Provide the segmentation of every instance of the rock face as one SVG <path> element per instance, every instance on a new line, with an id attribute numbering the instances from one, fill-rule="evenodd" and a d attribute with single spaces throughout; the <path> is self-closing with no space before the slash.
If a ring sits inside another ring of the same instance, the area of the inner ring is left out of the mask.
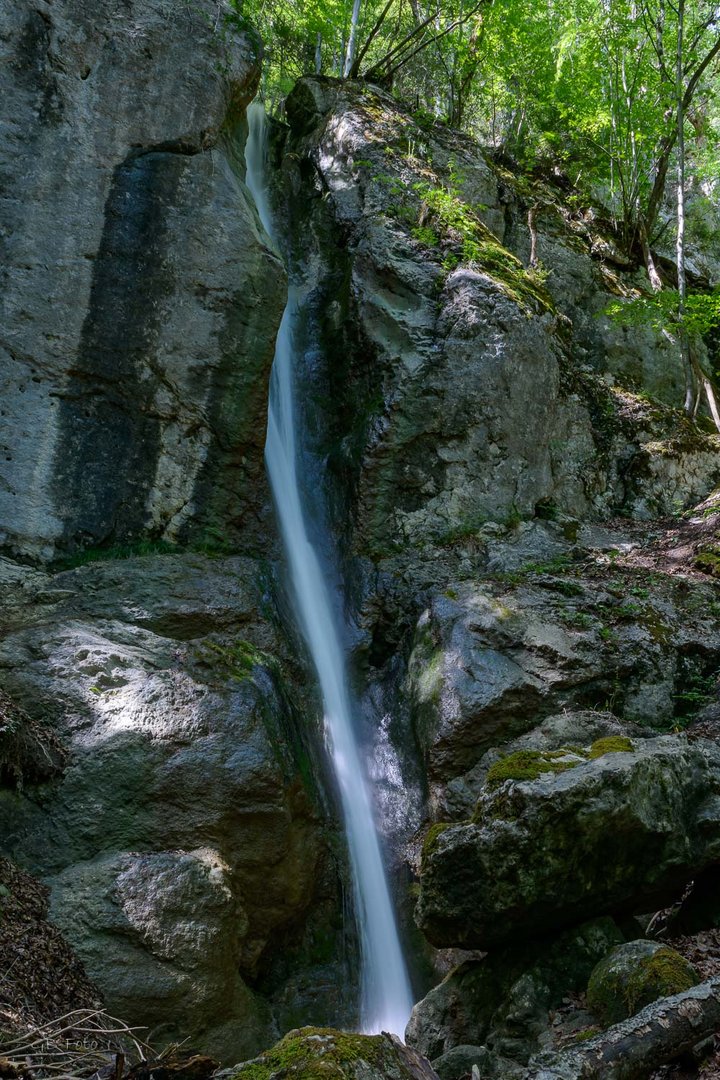
<path id="1" fill-rule="evenodd" d="M 570 765 L 551 757 L 548 770 L 535 779 L 507 779 L 480 797 L 472 822 L 437 830 L 424 852 L 417 920 L 430 940 L 437 945 L 489 948 L 511 939 L 516 940 L 606 912 L 652 910 L 673 897 L 695 872 L 720 859 L 717 824 L 720 811 L 720 754 L 715 744 L 669 736 L 633 742 L 633 749 L 588 754 L 586 763 Z"/>
<path id="2" fill-rule="evenodd" d="M 506 743 L 562 709 L 610 709 L 625 721 L 647 727 L 670 726 L 695 680 L 715 670 L 720 662 L 720 638 L 713 612 L 714 592 L 698 584 L 692 590 L 669 583 L 652 589 L 618 572 L 614 578 L 573 561 L 566 553 L 556 564 L 530 562 L 494 581 L 459 582 L 436 596 L 418 621 L 409 662 L 407 687 L 413 704 L 416 730 L 436 797 L 442 802 L 449 782 L 475 767 L 488 747 Z M 576 727 L 560 722 L 559 741 L 547 748 L 587 741 L 621 730 L 594 713 L 587 713 Z M 458 812 L 467 817 L 473 805 L 465 796 Z M 469 775 L 470 800 L 478 796 L 477 785 Z M 526 744 L 517 741 L 512 747 L 519 750 Z"/>
<path id="3" fill-rule="evenodd" d="M 354 550 L 377 561 L 410 560 L 415 583 L 424 584 L 422 562 L 430 581 L 443 561 L 462 554 L 479 570 L 478 535 L 484 523 L 529 519 L 548 511 L 584 517 L 603 516 L 621 507 L 637 517 L 661 513 L 709 491 L 720 468 L 717 439 L 694 434 L 671 408 L 652 407 L 620 385 L 610 387 L 598 370 L 615 382 L 607 356 L 613 331 L 599 333 L 593 314 L 580 316 L 575 338 L 567 318 L 585 311 L 589 294 L 598 312 L 608 298 L 602 272 L 592 263 L 592 236 L 556 210 L 543 257 L 556 276 L 555 288 L 548 287 L 511 254 L 525 251 L 518 237 L 520 205 L 507 180 L 468 140 L 433 125 L 421 126 L 388 96 L 371 88 L 309 78 L 301 80 L 286 103 L 290 132 L 282 146 L 285 190 L 291 204 L 288 223 L 295 258 L 318 269 L 309 289 L 308 348 L 313 352 L 318 397 L 324 396 L 328 423 L 324 447 L 346 503 L 351 492 Z M 640 369 L 657 344 L 625 335 L 623 348 Z M 318 344 L 332 363 L 318 359 Z"/>
<path id="4" fill-rule="evenodd" d="M 93 563 L 52 576 L 7 563 L 7 597 L 18 596 L 0 645 L 1 678 L 16 709 L 33 719 L 37 739 L 48 725 L 65 752 L 48 775 L 27 774 L 21 791 L 11 771 L 0 789 L 1 848 L 51 884 L 51 916 L 68 936 L 111 1008 L 130 1022 L 149 1026 L 157 1039 L 191 1038 L 226 1062 L 249 1056 L 276 1037 L 270 1006 L 274 995 L 298 1015 L 337 1015 L 344 1002 L 333 986 L 344 977 L 332 967 L 341 951 L 336 941 L 337 881 L 328 845 L 332 835 L 313 762 L 319 755 L 303 705 L 302 678 L 287 659 L 286 648 L 266 616 L 265 584 L 256 562 L 247 558 L 210 559 L 199 555 L 172 555 Z M 294 955 L 313 991 L 288 984 L 285 955 Z"/>
<path id="5" fill-rule="evenodd" d="M 26 3 L 9 0 L 0 12 L 0 49 L 6 117 L 0 151 L 5 188 L 0 218 L 3 305 L 0 338 L 0 543 L 6 552 L 47 559 L 58 549 L 110 544 L 148 534 L 173 540 L 191 535 L 227 540 L 262 521 L 266 499 L 262 465 L 268 373 L 285 293 L 283 271 L 259 225 L 243 183 L 238 133 L 260 74 L 252 40 L 237 32 L 230 9 L 206 0 L 173 11 L 161 0 L 132 0 L 119 12 L 111 0 Z"/>

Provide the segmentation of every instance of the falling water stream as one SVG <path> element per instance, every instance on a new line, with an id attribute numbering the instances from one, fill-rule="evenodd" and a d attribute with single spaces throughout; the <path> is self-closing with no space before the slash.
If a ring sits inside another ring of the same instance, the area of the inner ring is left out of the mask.
<path id="1" fill-rule="evenodd" d="M 300 413 L 296 406 L 294 330 L 303 293 L 291 284 L 288 301 L 278 333 L 270 390 L 268 429 L 265 456 L 290 577 L 296 616 L 316 671 L 323 701 L 326 735 L 340 796 L 348 844 L 361 947 L 362 983 L 361 1029 L 368 1034 L 386 1030 L 402 1037 L 412 1006 L 411 992 L 373 814 L 373 808 L 360 749 L 356 738 L 342 637 L 333 602 L 330 570 L 311 541 L 307 523 L 308 509 L 300 480 L 298 451 L 302 446 L 302 432 L 298 426 Z M 267 234 L 276 240 L 267 187 L 267 134 L 264 107 L 255 101 L 248 109 L 249 133 L 246 148 L 247 183 Z"/>

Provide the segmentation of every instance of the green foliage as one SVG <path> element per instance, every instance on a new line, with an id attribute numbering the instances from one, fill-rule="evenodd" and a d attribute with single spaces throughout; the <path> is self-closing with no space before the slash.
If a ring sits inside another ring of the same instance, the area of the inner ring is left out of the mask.
<path id="1" fill-rule="evenodd" d="M 664 289 L 656 293 L 641 295 L 625 301 L 613 301 L 604 312 L 618 325 L 630 327 L 648 327 L 661 332 L 665 330 L 676 334 L 682 327 L 689 336 L 702 336 L 720 324 L 720 287 L 709 293 L 689 292 L 686 299 L 684 311 L 681 316 L 678 291 L 674 289 Z"/>
<path id="2" fill-rule="evenodd" d="M 439 242 L 438 236 L 434 230 L 427 226 L 414 226 L 411 230 L 411 236 L 420 243 L 429 247 L 436 247 Z"/>

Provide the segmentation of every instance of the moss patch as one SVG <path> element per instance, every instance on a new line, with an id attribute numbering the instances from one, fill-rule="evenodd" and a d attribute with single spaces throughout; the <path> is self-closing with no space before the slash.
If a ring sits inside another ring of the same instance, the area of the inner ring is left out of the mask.
<path id="1" fill-rule="evenodd" d="M 698 570 L 711 576 L 720 578 L 720 546 L 716 545 L 709 545 L 699 551 L 694 560 L 694 565 Z"/>
<path id="2" fill-rule="evenodd" d="M 593 743 L 589 751 L 588 756 L 591 761 L 610 753 L 631 752 L 635 749 L 629 738 L 622 736 L 608 736 L 597 740 Z"/>
<path id="3" fill-rule="evenodd" d="M 518 781 L 527 781 L 534 780 L 546 773 L 557 774 L 576 767 L 580 761 L 567 761 L 568 751 L 562 749 L 554 751 L 519 750 L 502 758 L 491 766 L 487 774 L 486 785 L 489 790 L 497 789 L 505 780 Z"/>
<path id="4" fill-rule="evenodd" d="M 51 569 L 59 572 L 69 570 L 95 562 L 117 560 L 124 560 L 134 558 L 177 554 L 183 550 L 177 545 L 161 540 L 146 539 L 136 541 L 105 546 L 88 547 L 77 551 L 70 555 L 59 557 L 51 565 Z"/>
<path id="5" fill-rule="evenodd" d="M 445 831 L 452 826 L 452 823 L 443 822 L 437 823 L 430 826 L 424 840 L 422 850 L 422 855 L 423 859 L 430 855 L 436 844 L 438 837 Z"/>
<path id="6" fill-rule="evenodd" d="M 198 647 L 197 654 L 200 661 L 209 665 L 222 674 L 229 676 L 238 681 L 244 681 L 252 677 L 253 670 L 257 665 L 276 670 L 277 662 L 273 656 L 258 649 L 250 642 L 240 638 L 230 645 L 223 645 L 214 641 L 205 641 Z"/>
<path id="7" fill-rule="evenodd" d="M 389 1058 L 395 1057 L 392 1045 L 382 1036 L 374 1036 L 351 1034 L 324 1028 L 304 1028 L 290 1032 L 271 1049 L 256 1059 L 242 1065 L 231 1073 L 230 1080 L 272 1080 L 277 1077 L 291 1077 L 295 1080 L 321 1080 L 325 1078 L 342 1078 L 354 1075 L 354 1066 L 361 1062 L 383 1071 Z"/>

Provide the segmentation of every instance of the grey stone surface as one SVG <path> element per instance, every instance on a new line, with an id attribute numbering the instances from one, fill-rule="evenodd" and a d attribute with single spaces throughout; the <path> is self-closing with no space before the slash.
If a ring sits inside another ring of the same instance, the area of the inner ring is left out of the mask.
<path id="1" fill-rule="evenodd" d="M 720 637 L 713 612 L 714 592 L 698 584 L 691 590 L 669 581 L 651 591 L 605 575 L 587 576 L 569 560 L 559 566 L 533 567 L 510 582 L 460 582 L 436 595 L 418 621 L 408 667 L 407 690 L 412 702 L 416 730 L 435 797 L 442 797 L 441 784 L 470 771 L 490 747 L 509 743 L 564 707 L 609 710 L 626 722 L 669 727 L 692 678 L 690 669 L 713 671 L 720 654 Z"/>
<path id="2" fill-rule="evenodd" d="M 546 297 L 490 236 L 490 251 L 471 264 L 448 269 L 447 257 L 457 257 L 459 243 L 440 236 L 433 245 L 418 238 L 418 223 L 431 222 L 417 187 L 446 189 L 448 164 L 452 158 L 470 209 L 478 205 L 500 240 L 527 260 L 519 217 L 514 233 L 507 221 L 519 212 L 516 197 L 470 141 L 439 129 L 423 130 L 388 96 L 369 88 L 309 78 L 300 81 L 286 104 L 290 128 L 283 160 L 284 191 L 303 208 L 288 217 L 296 257 L 313 267 L 308 346 L 316 355 L 318 331 L 330 363 L 314 357 L 317 393 L 330 401 L 323 452 L 328 453 L 343 503 L 351 489 L 355 551 L 400 567 L 420 582 L 445 562 L 465 558 L 468 577 L 488 564 L 487 522 L 512 523 L 546 513 L 584 518 L 605 517 L 620 508 L 641 519 L 673 511 L 708 493 L 720 477 L 718 441 L 686 429 L 677 410 L 652 405 L 632 390 L 656 391 L 676 405 L 679 371 L 652 335 L 614 330 L 595 317 L 611 297 L 595 256 L 596 229 L 566 220 L 556 207 L 546 252 L 551 273 Z M 545 531 L 546 551 L 554 546 L 551 532 Z"/>
<path id="3" fill-rule="evenodd" d="M 302 679 L 267 616 L 266 581 L 252 559 L 172 555 L 94 563 L 52 576 L 3 564 L 10 591 L 22 594 L 0 643 L 0 679 L 11 700 L 38 723 L 50 726 L 67 754 L 61 774 L 17 790 L 12 782 L 0 787 L 1 851 L 39 874 L 52 885 L 52 911 L 113 1009 L 127 1021 L 144 1025 L 159 1039 L 189 1038 L 226 1062 L 251 1055 L 276 1036 L 270 998 L 284 994 L 282 977 L 265 998 L 250 989 L 291 948 L 302 971 L 314 963 L 310 945 L 303 953 L 304 927 L 314 912 L 325 909 L 325 969 L 315 964 L 323 989 L 311 995 L 294 990 L 296 1014 L 339 1008 L 332 919 L 337 887 L 335 863 L 328 847 L 331 832 L 317 784 L 311 719 L 303 710 Z"/>
<path id="4" fill-rule="evenodd" d="M 690 743 L 680 735 L 633 741 L 633 751 L 608 753 L 562 772 L 544 774 L 536 780 L 507 780 L 480 797 L 472 822 L 446 827 L 424 851 L 417 921 L 434 945 L 488 948 L 509 940 L 518 941 L 581 919 L 611 912 L 654 910 L 671 900 L 692 876 L 720 858 L 718 823 L 720 815 L 720 753 L 715 743 L 699 740 Z"/>
<path id="5" fill-rule="evenodd" d="M 59 548 L 110 543 L 150 533 L 174 540 L 191 532 L 229 539 L 243 527 L 257 527 L 267 501 L 262 466 L 267 377 L 285 293 L 283 272 L 262 231 L 241 178 L 242 116 L 260 75 L 252 41 L 233 30 L 228 5 L 205 0 L 177 7 L 162 0 L 137 0 L 124 4 L 9 0 L 0 11 L 0 53 L 5 117 L 0 145 L 5 194 L 0 211 L 2 306 L 0 341 L 0 545 L 7 552 L 48 559 Z"/>
<path id="6" fill-rule="evenodd" d="M 431 1062 L 441 1080 L 457 1080 L 471 1074 L 475 1065 L 481 1077 L 495 1076 L 495 1059 L 486 1046 L 457 1045 Z"/>

